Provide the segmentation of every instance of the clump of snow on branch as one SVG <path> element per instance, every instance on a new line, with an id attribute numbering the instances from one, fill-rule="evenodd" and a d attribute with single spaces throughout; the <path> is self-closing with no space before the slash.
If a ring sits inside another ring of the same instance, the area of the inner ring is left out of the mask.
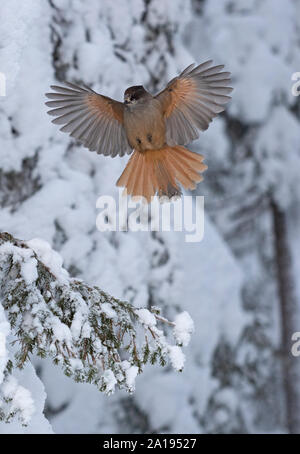
<path id="1" fill-rule="evenodd" d="M 13 376 L 8 376 L 4 382 L 1 387 L 0 398 L 0 419 L 5 419 L 7 423 L 18 413 L 19 418 L 23 425 L 27 425 L 30 421 L 33 414 L 35 410 L 34 403 L 30 391 L 18 384 L 17 380 Z"/>
<path id="2" fill-rule="evenodd" d="M 117 386 L 133 393 L 135 386 L 135 379 L 148 362 L 154 364 L 158 361 L 162 366 L 170 361 L 174 369 L 182 371 L 184 361 L 184 356 L 180 346 L 170 344 L 163 330 L 159 328 L 158 324 L 174 326 L 174 335 L 176 342 L 185 345 L 190 337 L 192 322 L 187 313 L 177 315 L 176 324 L 160 316 L 158 308 L 151 309 L 138 308 L 110 296 L 98 288 L 89 286 L 82 281 L 71 278 L 63 267 L 61 257 L 43 240 L 33 240 L 24 243 L 8 234 L 0 234 L 0 297 L 19 346 L 10 368 L 17 367 L 22 368 L 32 352 L 43 358 L 50 356 L 55 363 L 62 367 L 66 375 L 72 377 L 75 381 L 93 383 L 102 391 L 111 394 Z M 6 369 L 8 380 L 2 385 L 3 403 L 8 402 L 10 406 L 9 414 L 14 414 L 17 408 L 21 411 L 24 425 L 29 422 L 34 407 L 30 394 L 11 377 Z M 5 352 L 4 340 L 0 338 L 0 354 Z"/>
<path id="3" fill-rule="evenodd" d="M 34 401 L 29 390 L 19 384 L 17 379 L 11 374 L 11 368 L 12 364 L 7 346 L 7 338 L 10 333 L 10 328 L 9 324 L 6 320 L 4 311 L 2 306 L 0 304 L 0 421 L 10 422 L 16 416 L 22 425 L 27 425 L 35 411 Z"/>
<path id="4" fill-rule="evenodd" d="M 188 312 L 184 311 L 176 316 L 174 322 L 174 326 L 175 324 L 173 331 L 174 336 L 178 344 L 185 346 L 189 344 L 191 337 L 192 332 L 193 334 L 194 328 L 194 323 Z"/>

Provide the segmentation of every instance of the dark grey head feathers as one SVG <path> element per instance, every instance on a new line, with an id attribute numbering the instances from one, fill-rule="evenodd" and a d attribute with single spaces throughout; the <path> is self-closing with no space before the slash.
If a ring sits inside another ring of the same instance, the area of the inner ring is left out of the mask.
<path id="1" fill-rule="evenodd" d="M 132 104 L 136 102 L 142 98 L 146 95 L 147 95 L 147 91 L 145 90 L 143 86 L 140 85 L 136 86 L 128 87 L 124 93 L 124 102 L 127 104 Z"/>

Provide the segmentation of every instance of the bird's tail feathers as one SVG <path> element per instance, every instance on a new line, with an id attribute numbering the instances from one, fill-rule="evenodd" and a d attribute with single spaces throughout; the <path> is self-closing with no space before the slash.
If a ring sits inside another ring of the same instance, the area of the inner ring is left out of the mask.
<path id="1" fill-rule="evenodd" d="M 158 150 L 149 150 L 144 152 L 134 151 L 122 174 L 117 182 L 117 186 L 125 187 L 129 196 L 136 197 L 144 197 L 149 204 L 152 196 L 166 197 L 170 199 L 177 196 L 181 196 L 180 184 L 186 189 L 195 189 L 197 183 L 202 180 L 201 173 L 206 170 L 207 166 L 202 162 L 204 157 L 181 146 L 167 146 Z"/>

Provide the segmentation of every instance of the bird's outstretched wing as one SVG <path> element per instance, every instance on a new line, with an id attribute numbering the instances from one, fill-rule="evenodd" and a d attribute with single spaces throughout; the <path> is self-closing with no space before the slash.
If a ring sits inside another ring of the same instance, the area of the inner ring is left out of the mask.
<path id="1" fill-rule="evenodd" d="M 55 124 L 64 125 L 60 130 L 68 133 L 82 143 L 91 151 L 95 151 L 99 154 L 109 155 L 113 157 L 119 155 L 130 154 L 132 150 L 128 143 L 123 123 L 123 111 L 124 107 L 123 103 L 114 100 L 108 97 L 98 94 L 88 87 L 82 88 L 76 85 L 69 83 L 64 84 L 69 88 L 58 86 L 51 86 L 53 91 L 45 95 L 51 100 L 45 103 L 50 109 L 47 114 L 57 117 L 51 121 Z"/>
<path id="2" fill-rule="evenodd" d="M 194 68 L 194 64 L 189 66 L 177 77 L 171 80 L 165 89 L 155 96 L 161 103 L 166 121 L 167 135 L 167 143 L 171 145 L 177 144 L 184 145 L 191 142 L 199 137 L 198 130 L 205 131 L 214 117 L 224 110 L 224 106 L 231 98 L 227 95 L 232 92 L 232 88 L 228 86 L 230 82 L 230 72 L 220 72 L 224 67 L 223 65 L 215 66 L 211 66 L 212 59 Z"/>

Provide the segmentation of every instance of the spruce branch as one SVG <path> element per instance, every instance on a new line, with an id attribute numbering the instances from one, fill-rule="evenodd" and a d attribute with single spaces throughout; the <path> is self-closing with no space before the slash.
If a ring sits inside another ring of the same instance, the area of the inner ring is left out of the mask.
<path id="1" fill-rule="evenodd" d="M 175 369 L 181 371 L 184 363 L 184 357 L 179 345 L 183 345 L 180 337 L 189 338 L 193 328 L 188 314 L 184 312 L 185 326 L 181 328 L 160 315 L 157 308 L 148 309 L 135 307 L 128 303 L 111 296 L 96 286 L 91 286 L 80 280 L 71 278 L 63 268 L 60 256 L 43 240 L 20 241 L 7 233 L 0 233 L 0 301 L 6 311 L 8 320 L 19 346 L 12 365 L 10 363 L 10 373 L 14 367 L 22 368 L 32 354 L 36 354 L 42 358 L 51 357 L 54 363 L 61 366 L 65 374 L 78 382 L 88 382 L 96 385 L 100 391 L 110 394 L 117 388 L 133 392 L 136 375 L 141 373 L 147 363 L 164 365 L 170 360 Z M 167 327 L 172 326 L 176 345 L 171 345 L 167 339 L 167 333 L 158 327 L 158 323 Z"/>

